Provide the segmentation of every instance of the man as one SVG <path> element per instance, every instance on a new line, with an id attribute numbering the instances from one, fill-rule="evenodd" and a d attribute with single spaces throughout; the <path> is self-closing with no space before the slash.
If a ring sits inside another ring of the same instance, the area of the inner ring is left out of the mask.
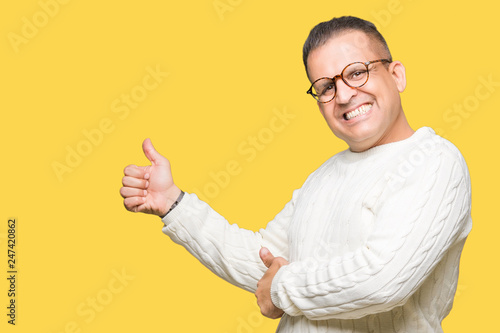
<path id="1" fill-rule="evenodd" d="M 149 139 L 144 140 L 143 149 L 152 166 L 126 166 L 121 192 L 127 210 L 159 215 L 165 225 L 163 230 L 173 241 L 182 245 L 214 273 L 233 284 L 255 293 L 262 313 L 269 318 L 282 318 L 277 332 L 442 332 L 441 322 L 451 309 L 458 278 L 458 263 L 465 240 L 471 228 L 470 207 L 470 182 L 467 167 L 459 151 L 450 143 L 425 127 L 415 131 L 409 126 L 401 105 L 400 94 L 406 87 L 405 67 L 398 61 L 393 61 L 385 40 L 371 23 L 354 17 L 340 17 L 320 24 L 312 30 L 304 46 L 304 62 L 311 87 L 308 91 L 316 100 L 320 111 L 334 134 L 349 145 L 349 149 L 334 155 L 308 177 L 303 186 L 294 192 L 292 199 L 266 227 L 255 233 L 230 224 L 195 195 L 182 192 L 173 181 L 168 160 L 154 149 Z"/>

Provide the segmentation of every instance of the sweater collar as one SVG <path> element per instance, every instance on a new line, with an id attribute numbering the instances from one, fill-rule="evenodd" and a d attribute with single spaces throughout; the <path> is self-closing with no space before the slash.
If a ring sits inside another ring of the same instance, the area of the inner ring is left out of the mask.
<path id="1" fill-rule="evenodd" d="M 346 162 L 353 162 L 361 160 L 374 156 L 378 156 L 383 155 L 389 153 L 393 153 L 410 146 L 422 140 L 427 137 L 430 137 L 435 134 L 434 130 L 429 127 L 422 127 L 413 133 L 409 138 L 402 140 L 373 147 L 365 151 L 361 152 L 354 152 L 349 149 L 345 150 L 341 152 L 339 157 L 346 160 Z"/>

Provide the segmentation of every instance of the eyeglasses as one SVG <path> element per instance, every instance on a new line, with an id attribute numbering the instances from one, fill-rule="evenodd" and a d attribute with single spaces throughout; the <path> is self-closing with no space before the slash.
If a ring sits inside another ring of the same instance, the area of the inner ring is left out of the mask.
<path id="1" fill-rule="evenodd" d="M 373 63 L 380 62 L 384 62 L 391 63 L 391 60 L 387 59 L 379 59 L 374 61 L 362 62 L 355 62 L 348 65 L 342 70 L 341 74 L 335 76 L 331 78 L 325 77 L 320 78 L 313 82 L 306 94 L 309 94 L 320 103 L 327 103 L 334 99 L 336 95 L 336 79 L 340 77 L 346 85 L 353 88 L 358 88 L 363 86 L 369 80 L 369 70 L 368 66 Z"/>

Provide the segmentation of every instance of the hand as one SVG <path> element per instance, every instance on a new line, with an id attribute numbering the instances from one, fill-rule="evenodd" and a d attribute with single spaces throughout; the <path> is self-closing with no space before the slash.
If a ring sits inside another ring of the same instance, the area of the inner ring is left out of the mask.
<path id="1" fill-rule="evenodd" d="M 120 194 L 124 199 L 124 204 L 127 210 L 134 212 L 141 212 L 160 216 L 164 216 L 181 193 L 180 189 L 174 184 L 169 161 L 155 150 L 150 139 L 145 139 L 142 146 L 145 155 L 152 164 L 148 166 L 143 166 L 129 165 L 124 170 L 124 176 L 122 180 L 123 186 L 120 190 Z"/>
<path id="2" fill-rule="evenodd" d="M 271 287 L 272 281 L 278 270 L 283 266 L 290 263 L 282 257 L 274 257 L 267 248 L 263 247 L 259 252 L 260 258 L 268 269 L 261 279 L 257 284 L 257 289 L 255 294 L 257 298 L 257 303 L 260 308 L 262 314 L 267 317 L 272 319 L 276 319 L 282 316 L 284 312 L 273 304 L 271 298 Z"/>

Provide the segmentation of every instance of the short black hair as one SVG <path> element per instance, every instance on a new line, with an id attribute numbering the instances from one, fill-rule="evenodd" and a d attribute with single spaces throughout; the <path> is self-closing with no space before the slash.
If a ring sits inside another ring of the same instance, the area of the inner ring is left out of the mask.
<path id="1" fill-rule="evenodd" d="M 310 52 L 323 45 L 331 38 L 346 32 L 355 31 L 360 31 L 373 38 L 382 48 L 383 52 L 388 53 L 383 56 L 392 61 L 392 57 L 386 41 L 377 29 L 373 23 L 353 16 L 341 16 L 343 17 L 334 18 L 328 21 L 320 23 L 311 30 L 308 37 L 305 42 L 303 48 L 303 60 L 306 71 L 308 73 L 307 64 L 307 60 Z"/>

